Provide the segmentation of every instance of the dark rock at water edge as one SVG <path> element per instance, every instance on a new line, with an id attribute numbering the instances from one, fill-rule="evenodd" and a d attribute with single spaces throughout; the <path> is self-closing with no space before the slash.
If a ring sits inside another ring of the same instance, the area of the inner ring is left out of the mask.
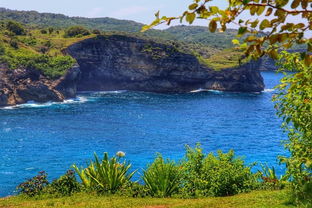
<path id="1" fill-rule="evenodd" d="M 177 51 L 174 47 L 167 45 L 132 37 L 117 35 L 111 36 L 100 36 L 79 42 L 67 48 L 66 52 L 76 59 L 80 66 L 81 76 L 77 86 L 79 91 L 119 90 L 129 90 L 168 93 L 169 92 L 187 92 L 201 88 L 226 91 L 245 92 L 261 92 L 264 88 L 263 79 L 258 70 L 257 62 L 253 62 L 234 68 L 225 69 L 220 71 L 216 71 L 200 64 L 195 56 Z"/>
<path id="2" fill-rule="evenodd" d="M 29 101 L 40 102 L 44 102 L 53 101 L 60 102 L 67 98 L 74 97 L 76 94 L 76 83 L 78 79 L 80 71 L 78 67 L 76 66 L 69 70 L 66 75 L 56 80 L 51 80 L 46 77 L 39 71 L 35 69 L 17 69 L 11 70 L 3 64 L 0 68 L 0 106 L 4 106 L 20 104 L 26 103 Z"/>

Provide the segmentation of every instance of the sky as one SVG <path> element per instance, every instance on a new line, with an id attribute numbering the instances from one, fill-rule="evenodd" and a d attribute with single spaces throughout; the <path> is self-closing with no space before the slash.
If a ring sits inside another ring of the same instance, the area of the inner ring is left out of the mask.
<path id="1" fill-rule="evenodd" d="M 119 19 L 125 19 L 132 20 L 146 24 L 151 23 L 154 19 L 154 14 L 160 9 L 161 15 L 172 16 L 179 16 L 186 10 L 188 5 L 193 1 L 191 0 L 0 0 L 0 7 L 4 7 L 9 9 L 24 10 L 34 10 L 40 12 L 61 13 L 70 16 L 93 17 L 111 17 Z M 226 1 L 220 1 L 219 6 L 226 3 Z M 208 23 L 198 22 L 195 24 L 203 25 Z"/>
<path id="2" fill-rule="evenodd" d="M 159 10 L 161 15 L 170 16 L 178 16 L 182 14 L 193 1 L 191 0 L 0 0 L 0 7 L 4 7 L 9 9 L 22 10 L 34 10 L 40 12 L 58 13 L 70 16 L 91 17 L 110 17 L 120 19 L 134 20 L 141 23 L 148 24 L 152 22 L 155 18 L 154 14 Z M 223 9 L 227 4 L 227 0 L 217 0 L 212 2 Z M 198 25 L 207 26 L 207 21 L 196 20 L 193 25 Z M 247 14 L 242 14 L 239 18 L 246 19 L 250 18 L 248 11 Z M 291 21 L 295 22 L 299 22 L 298 15 L 290 18 Z M 164 24 L 155 29 L 163 29 L 167 27 Z M 237 26 L 233 24 L 227 26 L 233 28 L 237 28 Z M 308 32 L 307 35 L 312 38 L 312 32 Z M 172 25 L 181 24 L 177 21 L 171 24 Z"/>

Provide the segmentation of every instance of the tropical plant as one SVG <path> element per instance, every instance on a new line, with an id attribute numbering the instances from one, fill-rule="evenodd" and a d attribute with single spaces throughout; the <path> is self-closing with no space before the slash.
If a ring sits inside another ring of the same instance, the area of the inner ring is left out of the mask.
<path id="1" fill-rule="evenodd" d="M 178 193 L 179 189 L 181 176 L 181 172 L 180 167 L 176 165 L 174 161 L 168 160 L 170 159 L 164 160 L 163 158 L 159 153 L 156 158 L 152 164 L 150 164 L 143 174 L 143 179 L 147 187 L 148 191 L 152 196 L 161 197 L 169 197 L 173 195 L 174 194 Z"/>
<path id="2" fill-rule="evenodd" d="M 129 173 L 129 169 L 131 168 L 131 164 L 129 164 L 125 161 L 121 162 L 121 158 L 117 156 L 117 157 L 108 158 L 108 153 L 104 153 L 104 157 L 101 161 L 95 153 L 94 155 L 94 159 L 87 168 L 83 169 L 84 168 L 79 168 L 74 164 L 73 167 L 79 176 L 84 186 L 88 189 L 94 189 L 100 192 L 114 193 L 120 189 L 123 185 L 130 181 L 130 180 L 136 171 Z"/>
<path id="3" fill-rule="evenodd" d="M 267 164 L 265 165 L 261 165 L 262 169 L 260 172 L 262 181 L 263 183 L 261 188 L 267 189 L 271 189 L 275 190 L 276 189 L 280 189 L 284 188 L 288 178 L 287 176 L 282 176 L 278 177 L 277 175 L 274 167 L 272 167 L 270 168 Z"/>
<path id="4" fill-rule="evenodd" d="M 41 194 L 43 190 L 49 183 L 47 179 L 47 173 L 43 171 L 40 171 L 38 175 L 24 182 L 17 186 L 17 191 L 30 197 L 32 197 Z"/>
<path id="5" fill-rule="evenodd" d="M 202 151 L 202 149 L 199 144 L 194 148 L 187 146 L 186 153 L 186 158 L 183 164 L 183 179 L 182 192 L 184 196 L 189 197 L 216 196 L 227 196 L 249 191 L 255 189 L 258 185 L 258 174 L 253 174 L 251 171 L 251 167 L 245 166 L 243 160 L 235 157 L 234 151 L 230 150 L 227 154 L 219 150 L 216 156 L 212 153 L 205 155 Z"/>

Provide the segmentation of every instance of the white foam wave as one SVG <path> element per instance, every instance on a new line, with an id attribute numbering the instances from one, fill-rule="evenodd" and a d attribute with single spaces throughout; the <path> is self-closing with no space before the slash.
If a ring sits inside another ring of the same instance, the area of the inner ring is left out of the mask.
<path id="1" fill-rule="evenodd" d="M 196 93 L 201 92 L 205 92 L 210 91 L 208 89 L 198 88 L 200 89 L 190 91 L 190 93 Z"/>
<path id="2" fill-rule="evenodd" d="M 274 92 L 276 90 L 274 89 L 264 89 L 263 93 L 264 92 Z"/>
<path id="3" fill-rule="evenodd" d="M 221 94 L 224 92 L 217 90 L 207 89 L 199 88 L 199 89 L 191 91 L 189 92 L 192 93 L 207 92 L 209 92 L 217 94 Z"/>
<path id="4" fill-rule="evenodd" d="M 88 101 L 88 98 L 84 96 L 77 96 L 76 98 L 64 100 L 63 102 L 51 102 L 41 103 L 37 103 L 33 101 L 30 101 L 24 104 L 14 105 L 16 106 L 10 106 L 2 108 L 2 109 L 13 110 L 11 109 L 28 108 L 38 108 L 49 107 L 55 105 L 73 104 L 78 103 L 84 103 Z"/>
<path id="5" fill-rule="evenodd" d="M 77 93 L 83 94 L 98 95 L 113 94 L 117 94 L 127 92 L 127 90 L 116 90 L 114 91 L 80 91 Z"/>

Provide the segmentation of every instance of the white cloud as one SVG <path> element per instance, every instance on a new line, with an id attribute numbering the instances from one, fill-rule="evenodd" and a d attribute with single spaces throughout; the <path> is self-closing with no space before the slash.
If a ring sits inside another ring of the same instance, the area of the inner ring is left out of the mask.
<path id="1" fill-rule="evenodd" d="M 96 17 L 100 17 L 103 11 L 103 9 L 98 7 L 96 8 L 92 8 L 88 13 L 87 11 L 87 15 L 86 13 L 87 17 L 93 18 Z"/>
<path id="2" fill-rule="evenodd" d="M 112 12 L 110 16 L 117 18 L 123 18 L 128 17 L 128 16 L 137 14 L 142 13 L 150 10 L 146 7 L 140 6 L 130 6 L 132 7 L 122 8 L 116 11 Z"/>

